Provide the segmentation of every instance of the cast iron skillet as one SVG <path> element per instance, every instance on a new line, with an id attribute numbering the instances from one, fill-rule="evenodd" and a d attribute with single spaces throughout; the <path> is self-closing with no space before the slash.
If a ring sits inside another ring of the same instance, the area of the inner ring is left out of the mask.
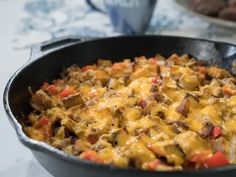
<path id="1" fill-rule="evenodd" d="M 219 177 L 225 176 L 230 177 L 236 177 L 236 166 L 232 165 L 221 168 L 195 171 L 171 172 L 151 172 L 132 169 L 122 169 L 115 167 L 90 163 L 68 155 L 42 142 L 38 142 L 29 138 L 23 131 L 20 122 L 22 122 L 22 114 L 27 115 L 31 110 L 29 103 L 30 96 L 28 92 L 28 86 L 31 86 L 34 91 L 37 90 L 44 81 L 51 81 L 56 78 L 63 68 L 73 64 L 77 64 L 81 66 L 94 63 L 98 58 L 111 59 L 114 61 L 118 61 L 124 58 L 131 58 L 142 55 L 149 56 L 153 56 L 158 53 L 167 57 L 174 53 L 183 54 L 187 53 L 199 59 L 205 59 L 211 64 L 216 63 L 228 69 L 232 67 L 233 62 L 236 57 L 236 46 L 231 44 L 195 39 L 179 37 L 159 36 L 134 36 L 132 37 L 119 37 L 90 40 L 72 38 L 62 39 L 50 43 L 46 43 L 34 49 L 31 58 L 34 58 L 26 64 L 15 73 L 9 81 L 5 89 L 4 96 L 4 106 L 9 119 L 15 129 L 19 139 L 24 145 L 30 148 L 38 162 L 53 175 L 56 177 L 191 177 L 206 177 L 210 176 Z"/>

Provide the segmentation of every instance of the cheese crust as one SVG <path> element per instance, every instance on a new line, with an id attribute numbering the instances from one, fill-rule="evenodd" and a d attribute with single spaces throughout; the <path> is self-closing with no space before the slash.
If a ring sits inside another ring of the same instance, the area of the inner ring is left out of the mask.
<path id="1" fill-rule="evenodd" d="M 151 58 L 137 57 L 133 60 L 125 59 L 121 62 L 113 63 L 109 60 L 98 60 L 96 64 L 81 67 L 74 65 L 64 70 L 59 79 L 55 79 L 52 83 L 45 82 L 37 92 L 32 93 L 31 104 L 34 110 L 27 116 L 29 121 L 27 125 L 24 125 L 24 129 L 28 136 L 36 140 L 45 142 L 74 156 L 97 163 L 107 164 L 125 168 L 131 167 L 145 170 L 170 171 L 177 170 L 207 168 L 206 161 L 217 152 L 222 152 L 231 164 L 236 164 L 236 80 L 229 72 L 216 66 L 208 66 L 186 55 L 179 56 L 174 54 L 167 58 L 160 55 Z M 203 159 L 195 158 L 205 155 Z"/>

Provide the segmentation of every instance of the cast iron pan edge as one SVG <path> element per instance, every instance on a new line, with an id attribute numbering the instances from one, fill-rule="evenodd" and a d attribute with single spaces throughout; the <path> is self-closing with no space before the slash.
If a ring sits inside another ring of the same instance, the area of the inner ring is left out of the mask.
<path id="1" fill-rule="evenodd" d="M 220 168 L 214 169 L 209 169 L 194 171 L 167 172 L 155 172 L 145 171 L 134 169 L 124 169 L 112 166 L 96 164 L 78 159 L 59 150 L 45 143 L 36 141 L 28 137 L 23 131 L 21 124 L 17 120 L 10 109 L 8 97 L 8 91 L 10 90 L 12 83 L 17 75 L 21 72 L 21 70 L 29 65 L 36 60 L 40 60 L 40 58 L 50 53 L 61 49 L 62 48 L 66 47 L 80 43 L 88 42 L 80 39 L 74 39 L 69 41 L 69 45 L 63 42 L 63 45 L 56 46 L 56 49 L 52 49 L 55 47 L 49 43 L 50 52 L 41 53 L 42 55 L 34 60 L 28 62 L 15 72 L 8 82 L 5 88 L 3 98 L 4 107 L 10 121 L 16 132 L 19 139 L 21 143 L 30 148 L 31 150 L 41 152 L 60 160 L 79 166 L 80 168 L 84 168 L 89 170 L 93 169 L 105 174 L 110 170 L 121 175 L 124 174 L 130 174 L 134 173 L 140 176 L 155 176 L 153 175 L 160 176 L 187 176 L 191 175 L 196 176 L 209 175 L 213 173 L 215 174 L 219 172 L 219 173 L 224 174 L 221 172 L 230 172 L 235 173 L 236 169 L 236 165 L 232 165 Z M 216 45 L 227 45 L 234 46 L 234 45 L 222 42 L 215 42 L 202 39 L 197 39 L 181 37 L 169 36 L 160 36 L 161 38 L 165 37 L 166 38 L 175 38 L 195 40 L 208 42 L 213 43 Z M 127 38 L 128 37 L 124 37 L 115 37 L 111 38 L 104 38 L 107 40 L 114 40 L 117 38 Z M 158 37 L 156 36 L 139 36 L 138 37 L 143 38 L 150 37 Z M 104 39 L 93 39 L 95 40 L 88 39 L 92 42 L 98 40 L 104 40 Z M 138 36 L 127 36 L 130 38 Z M 61 42 L 61 40 L 57 40 L 56 42 Z M 47 47 L 43 50 L 47 51 Z M 48 45 L 43 45 L 46 46 Z"/>

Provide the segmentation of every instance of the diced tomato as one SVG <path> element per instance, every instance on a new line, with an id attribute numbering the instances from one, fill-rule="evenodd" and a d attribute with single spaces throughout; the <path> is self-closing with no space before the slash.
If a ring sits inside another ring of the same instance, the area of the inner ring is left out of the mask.
<path id="1" fill-rule="evenodd" d="M 81 153 L 80 157 L 85 160 L 86 160 L 98 163 L 103 163 L 103 161 L 99 156 L 99 154 L 95 151 L 89 150 L 87 151 L 83 151 L 85 152 Z"/>
<path id="2" fill-rule="evenodd" d="M 96 69 L 96 65 L 87 65 L 83 67 L 82 68 L 83 73 L 84 72 L 90 70 L 95 70 Z"/>
<path id="3" fill-rule="evenodd" d="M 90 134 L 87 139 L 88 139 L 88 140 L 91 144 L 95 144 L 98 140 L 98 139 L 97 135 L 94 135 Z"/>
<path id="4" fill-rule="evenodd" d="M 209 158 L 204 162 L 204 167 L 207 168 L 213 168 L 220 167 L 224 166 L 229 165 L 229 161 L 226 156 L 226 155 L 221 152 L 217 152 Z"/>
<path id="5" fill-rule="evenodd" d="M 114 63 L 112 67 L 112 69 L 119 70 L 121 70 L 125 68 L 125 63 Z"/>
<path id="6" fill-rule="evenodd" d="M 139 104 L 143 109 L 147 106 L 147 102 L 145 100 L 141 100 Z"/>
<path id="7" fill-rule="evenodd" d="M 51 123 L 50 119 L 44 116 L 44 117 L 41 118 L 38 123 L 38 128 L 42 130 L 44 133 L 46 138 L 48 138 L 52 136 L 52 130 Z"/>
<path id="8" fill-rule="evenodd" d="M 208 158 L 209 160 L 209 158 L 212 154 L 213 153 L 207 151 L 205 152 L 193 155 L 190 160 L 190 162 L 192 162 L 196 164 L 202 165 Z"/>
<path id="9" fill-rule="evenodd" d="M 202 74 L 206 74 L 207 72 L 207 68 L 203 66 L 198 66 L 198 71 Z"/>
<path id="10" fill-rule="evenodd" d="M 158 82 L 157 78 L 153 78 L 152 81 L 153 84 L 157 84 Z"/>
<path id="11" fill-rule="evenodd" d="M 216 139 L 221 136 L 222 132 L 222 129 L 219 127 L 214 127 L 212 131 L 211 136 L 213 139 Z"/>
<path id="12" fill-rule="evenodd" d="M 55 95 L 59 93 L 58 88 L 53 84 L 52 84 L 47 87 L 47 91 L 52 95 Z"/>
<path id="13" fill-rule="evenodd" d="M 57 87 L 53 84 L 49 85 L 49 84 L 50 83 L 47 82 L 43 83 L 43 85 L 41 87 L 42 90 L 47 91 L 52 95 L 55 95 L 59 93 L 57 92 L 59 92 Z"/>
<path id="14" fill-rule="evenodd" d="M 41 118 L 38 123 L 39 126 L 42 127 L 46 126 L 50 124 L 50 119 L 44 116 L 44 117 Z"/>
<path id="15" fill-rule="evenodd" d="M 75 92 L 74 88 L 67 86 L 69 87 L 65 87 L 64 90 L 61 91 L 60 96 L 62 98 L 64 98 L 69 96 Z"/>
<path id="16" fill-rule="evenodd" d="M 158 84 L 158 83 L 160 80 L 160 76 L 155 76 L 152 80 L 152 84 Z"/>
<path id="17" fill-rule="evenodd" d="M 157 60 L 154 58 L 152 58 L 149 60 L 152 65 L 156 65 L 157 64 Z"/>
<path id="18" fill-rule="evenodd" d="M 201 80 L 205 80 L 206 79 L 207 69 L 206 67 L 202 66 L 198 66 L 198 70 L 199 74 L 198 76 Z"/>
<path id="19" fill-rule="evenodd" d="M 148 170 L 152 170 L 153 171 L 157 169 L 155 168 L 159 167 L 157 166 L 161 164 L 161 161 L 157 159 L 155 160 L 148 163 L 147 162 L 147 166 L 146 166 Z"/>
<path id="20" fill-rule="evenodd" d="M 231 96 L 236 95 L 236 89 L 234 89 L 227 85 L 223 86 L 222 90 L 224 95 L 226 95 Z"/>

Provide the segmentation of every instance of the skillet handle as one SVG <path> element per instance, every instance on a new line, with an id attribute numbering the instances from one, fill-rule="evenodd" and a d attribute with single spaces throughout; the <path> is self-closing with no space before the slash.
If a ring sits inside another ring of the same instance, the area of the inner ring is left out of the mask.
<path id="1" fill-rule="evenodd" d="M 75 44 L 79 42 L 88 41 L 94 39 L 98 39 L 94 37 L 76 37 L 70 36 L 68 37 L 64 37 L 53 40 L 43 42 L 35 45 L 31 47 L 31 49 L 29 61 L 32 61 L 38 59 L 38 58 L 47 54 L 51 52 L 55 51 L 64 47 L 69 46 Z"/>
<path id="2" fill-rule="evenodd" d="M 104 14 L 106 14 L 106 12 L 98 7 L 95 5 L 97 4 L 95 4 L 90 0 L 86 0 L 87 4 L 94 10 Z"/>

